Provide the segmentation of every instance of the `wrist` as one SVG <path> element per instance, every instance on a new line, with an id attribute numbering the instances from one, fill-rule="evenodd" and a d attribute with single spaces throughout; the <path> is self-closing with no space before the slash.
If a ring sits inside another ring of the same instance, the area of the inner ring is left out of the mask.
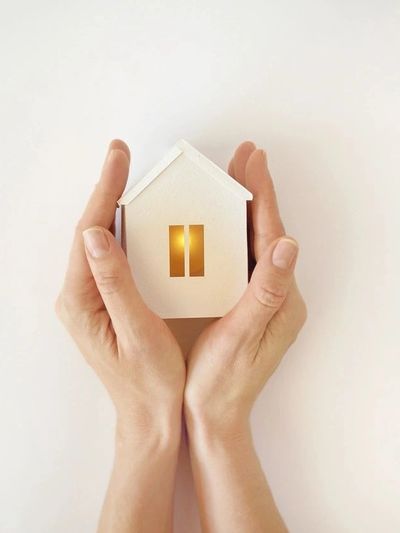
<path id="1" fill-rule="evenodd" d="M 221 446 L 228 445 L 233 442 L 243 442 L 251 439 L 251 433 L 248 413 L 242 409 L 232 409 L 225 413 L 218 414 L 217 410 L 208 411 L 203 409 L 199 410 L 192 409 L 189 405 L 185 405 L 185 419 L 189 440 L 191 447 L 194 443 L 207 447 L 215 445 Z"/>
<path id="2" fill-rule="evenodd" d="M 117 449 L 124 449 L 126 448 L 131 449 L 134 447 L 143 449 L 147 448 L 153 451 L 179 447 L 181 432 L 181 421 L 182 417 L 180 408 L 161 412 L 142 411 L 139 413 L 117 413 L 116 432 L 115 436 Z"/>
<path id="3" fill-rule="evenodd" d="M 244 421 L 242 423 L 218 428 L 213 425 L 205 424 L 197 422 L 188 429 L 188 441 L 191 457 L 205 465 L 210 465 L 203 468 L 214 468 L 216 464 L 229 464 L 244 461 L 246 457 L 254 453 L 254 448 L 252 436 L 249 423 Z"/>

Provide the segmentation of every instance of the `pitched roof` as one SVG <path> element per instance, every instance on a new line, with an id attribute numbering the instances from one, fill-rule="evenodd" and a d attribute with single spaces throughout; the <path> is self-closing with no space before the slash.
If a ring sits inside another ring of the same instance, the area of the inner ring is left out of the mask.
<path id="1" fill-rule="evenodd" d="M 149 185 L 174 161 L 183 154 L 184 154 L 193 162 L 205 172 L 216 179 L 220 183 L 229 188 L 235 194 L 245 200 L 252 200 L 253 194 L 244 187 L 215 164 L 197 150 L 186 141 L 181 138 L 173 147 L 147 174 L 118 200 L 119 205 L 127 205 L 135 198 Z"/>

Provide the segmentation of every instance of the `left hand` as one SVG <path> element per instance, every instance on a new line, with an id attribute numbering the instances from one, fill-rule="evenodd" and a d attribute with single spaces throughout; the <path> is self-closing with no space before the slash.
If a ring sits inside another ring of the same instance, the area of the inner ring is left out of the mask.
<path id="1" fill-rule="evenodd" d="M 236 306 L 220 319 L 216 320 L 202 332 L 189 353 L 187 384 L 185 390 L 185 414 L 189 432 L 194 428 L 202 427 L 209 434 L 221 434 L 232 435 L 247 430 L 249 414 L 256 397 L 279 363 L 284 354 L 299 332 L 306 318 L 306 308 L 294 279 L 293 273 L 299 247 L 295 240 L 286 236 L 279 214 L 271 177 L 267 168 L 265 152 L 256 148 L 253 143 L 247 142 L 238 147 L 229 169 L 230 174 L 253 193 L 249 216 L 250 230 L 249 252 L 256 264 L 246 291 Z"/>

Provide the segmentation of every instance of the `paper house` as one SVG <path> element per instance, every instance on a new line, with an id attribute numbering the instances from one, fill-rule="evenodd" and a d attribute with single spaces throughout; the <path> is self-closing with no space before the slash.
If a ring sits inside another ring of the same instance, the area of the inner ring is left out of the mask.
<path id="1" fill-rule="evenodd" d="M 133 186 L 118 202 L 121 207 L 121 239 L 138 289 L 147 305 L 162 318 L 217 317 L 227 313 L 239 299 L 248 284 L 246 201 L 253 199 L 251 193 L 184 140 L 180 140 L 150 172 Z"/>

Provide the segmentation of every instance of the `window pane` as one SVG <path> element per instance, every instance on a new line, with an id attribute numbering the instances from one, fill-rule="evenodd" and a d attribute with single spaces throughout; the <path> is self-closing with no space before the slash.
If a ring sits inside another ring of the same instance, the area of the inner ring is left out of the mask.
<path id="1" fill-rule="evenodd" d="M 189 260 L 190 276 L 204 276 L 204 225 L 189 225 Z"/>
<path id="2" fill-rule="evenodd" d="M 169 225 L 169 249 L 170 271 L 170 277 L 183 277 L 185 274 L 185 258 L 184 254 L 185 250 L 184 227 L 183 225 Z"/>

